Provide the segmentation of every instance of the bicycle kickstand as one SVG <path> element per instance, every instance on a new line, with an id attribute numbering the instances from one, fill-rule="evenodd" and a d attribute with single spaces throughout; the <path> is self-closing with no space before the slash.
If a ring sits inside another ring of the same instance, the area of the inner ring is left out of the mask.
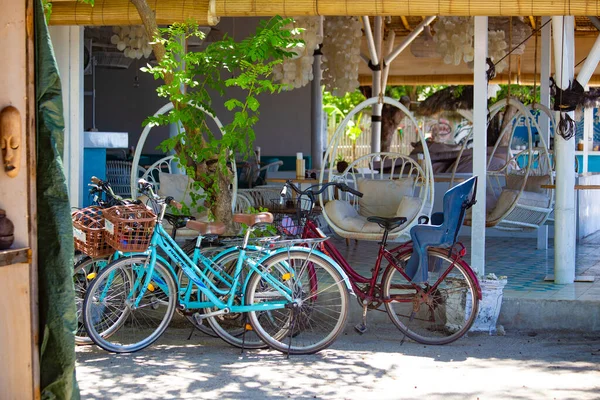
<path id="1" fill-rule="evenodd" d="M 355 329 L 358 333 L 362 335 L 363 334 L 367 331 L 366 317 L 367 317 L 368 304 L 365 301 L 363 304 L 362 323 L 355 325 Z"/>

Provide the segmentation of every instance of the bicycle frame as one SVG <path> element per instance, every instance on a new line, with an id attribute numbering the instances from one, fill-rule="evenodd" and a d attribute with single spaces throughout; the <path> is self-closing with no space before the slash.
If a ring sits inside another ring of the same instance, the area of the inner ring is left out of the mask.
<path id="1" fill-rule="evenodd" d="M 394 298 L 386 299 L 378 297 L 375 291 L 380 270 L 381 270 L 381 263 L 383 259 L 387 260 L 390 266 L 394 268 L 409 282 L 412 280 L 406 275 L 403 267 L 399 266 L 394 254 L 412 252 L 412 242 L 407 242 L 388 250 L 383 241 L 379 243 L 379 249 L 374 268 L 370 277 L 366 277 L 356 272 L 332 243 L 326 241 L 320 244 L 324 247 L 320 250 L 330 256 L 335 262 L 339 264 L 347 275 L 354 291 L 361 300 L 371 300 L 375 299 L 386 303 L 394 301 L 412 301 L 412 297 L 408 298 Z M 303 231 L 302 238 L 316 238 L 325 236 L 315 223 L 311 218 L 307 218 L 305 226 Z M 461 259 L 460 254 L 455 254 L 452 264 L 446 270 L 431 287 L 433 291 L 445 278 L 452 269 L 455 264 Z M 366 284 L 369 288 L 367 292 L 361 289 L 357 284 Z M 410 285 L 410 287 L 415 289 L 419 292 L 423 292 L 423 289 L 418 285 Z M 477 295 L 481 296 L 479 286 Z"/>

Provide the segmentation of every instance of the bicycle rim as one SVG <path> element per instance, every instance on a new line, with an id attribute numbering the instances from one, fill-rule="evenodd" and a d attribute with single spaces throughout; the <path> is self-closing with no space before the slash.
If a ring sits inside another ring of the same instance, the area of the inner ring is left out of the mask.
<path id="1" fill-rule="evenodd" d="M 259 336 L 274 349 L 291 354 L 312 354 L 329 346 L 344 329 L 348 311 L 348 292 L 342 277 L 336 269 L 327 261 L 314 253 L 292 251 L 274 255 L 265 260 L 263 270 L 268 272 L 275 280 L 283 283 L 293 291 L 293 303 L 289 303 L 286 308 L 267 311 L 253 311 L 248 314 L 252 324 Z M 246 293 L 246 301 L 248 305 L 284 299 L 280 291 L 258 274 L 254 274 L 249 281 Z"/>
<path id="2" fill-rule="evenodd" d="M 83 305 L 86 292 L 92 281 L 97 275 L 108 263 L 108 258 L 95 258 L 83 257 L 74 265 L 73 281 L 75 292 L 76 311 L 77 321 L 77 329 L 75 333 L 75 341 L 76 345 L 84 345 L 93 344 L 93 341 L 89 337 L 85 329 L 83 317 Z"/>
<path id="3" fill-rule="evenodd" d="M 214 332 L 223 340 L 234 347 L 250 349 L 261 349 L 269 347 L 256 333 L 251 324 L 247 313 L 230 313 L 211 317 L 206 319 Z M 232 281 L 239 254 L 239 252 L 235 252 L 227 253 L 213 261 L 213 268 L 219 270 L 223 277 L 228 277 Z M 243 290 L 243 285 L 247 276 L 247 270 L 243 270 L 241 274 L 238 278 L 239 282 L 237 293 L 235 295 L 234 304 L 241 305 L 243 300 L 242 294 Z M 213 282 L 219 288 L 224 290 L 228 286 L 211 271 L 206 271 L 207 278 Z M 203 313 L 213 312 L 219 309 L 215 307 L 213 308 L 205 308 Z M 203 301 L 208 301 L 204 295 L 203 296 Z M 222 301 L 226 301 L 225 297 Z"/>
<path id="4" fill-rule="evenodd" d="M 142 291 L 140 285 L 147 273 L 145 266 L 146 256 L 118 260 L 112 263 L 95 278 L 89 288 L 84 301 L 84 320 L 86 329 L 91 339 L 104 350 L 117 353 L 135 352 L 147 347 L 157 340 L 167 327 L 175 311 L 177 287 L 168 269 L 157 261 L 150 283 L 143 290 L 140 302 L 136 305 L 135 301 Z"/>
<path id="5" fill-rule="evenodd" d="M 386 303 L 386 309 L 391 320 L 404 334 L 415 341 L 423 344 L 436 345 L 448 344 L 460 338 L 469 330 L 478 312 L 478 300 L 476 286 L 463 264 L 460 259 L 455 263 L 446 253 L 434 250 L 428 250 L 428 281 L 418 285 L 422 290 L 420 296 L 414 285 L 406 280 L 402 274 L 394 268 L 389 268 L 383 279 L 383 290 L 384 298 L 389 298 L 393 300 Z M 411 254 L 410 252 L 400 257 L 399 265 L 405 265 Z"/>

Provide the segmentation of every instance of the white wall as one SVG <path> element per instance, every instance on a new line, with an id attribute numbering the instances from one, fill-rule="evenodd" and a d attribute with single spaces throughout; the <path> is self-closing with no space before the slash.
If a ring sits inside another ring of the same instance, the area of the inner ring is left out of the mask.
<path id="1" fill-rule="evenodd" d="M 151 75 L 138 71 L 139 87 L 134 89 L 136 70 L 143 66 L 144 62 L 140 61 L 137 65 L 135 61 L 128 70 L 97 68 L 96 85 L 97 96 L 96 103 L 96 126 L 101 131 L 124 131 L 129 133 L 129 144 L 135 146 L 142 130 L 142 122 L 165 104 L 166 100 L 157 96 L 155 90 L 158 84 Z M 275 95 L 263 95 L 258 98 L 261 104 L 259 122 L 255 128 L 257 138 L 255 145 L 260 146 L 263 155 L 294 155 L 299 151 L 309 154 L 311 149 L 310 116 L 311 89 L 309 84 L 307 87 Z M 238 40 L 242 39 L 255 30 L 259 19 L 255 18 L 222 18 L 217 28 L 222 32 L 226 32 Z M 161 153 L 156 148 L 162 140 L 168 137 L 168 127 L 153 128 L 144 148 L 144 153 Z M 219 119 L 226 123 L 231 120 L 232 114 L 223 107 L 223 103 L 236 93 L 229 89 L 224 97 L 215 97 L 214 109 Z M 91 96 L 85 96 L 85 129 L 91 128 Z M 91 90 L 91 77 L 86 76 L 86 91 Z"/>

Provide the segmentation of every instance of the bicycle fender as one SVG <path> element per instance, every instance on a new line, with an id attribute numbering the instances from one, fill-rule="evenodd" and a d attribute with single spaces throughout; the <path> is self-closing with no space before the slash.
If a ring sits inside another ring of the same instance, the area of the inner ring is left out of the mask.
<path id="1" fill-rule="evenodd" d="M 330 263 L 336 270 L 342 278 L 349 294 L 356 296 L 353 290 L 348 277 L 346 273 L 338 263 L 328 256 L 322 252 L 318 250 L 312 250 L 305 247 L 299 246 L 295 246 L 288 248 L 281 248 L 276 250 L 260 259 L 258 263 L 261 263 L 267 258 L 274 255 L 282 253 L 286 253 L 289 251 L 296 251 L 303 252 L 309 254 L 315 254 Z"/>

